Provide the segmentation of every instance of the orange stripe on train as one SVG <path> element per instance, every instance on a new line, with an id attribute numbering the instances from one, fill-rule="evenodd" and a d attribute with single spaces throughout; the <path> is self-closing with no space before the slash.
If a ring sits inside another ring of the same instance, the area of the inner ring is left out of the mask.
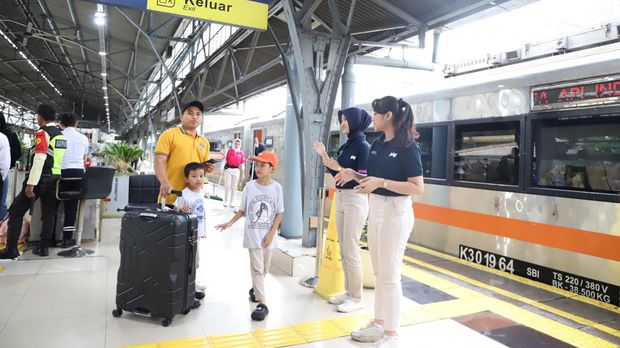
<path id="1" fill-rule="evenodd" d="M 620 237 L 596 232 L 527 221 L 453 209 L 420 203 L 414 203 L 415 216 L 420 219 L 475 231 L 514 239 L 580 253 L 611 260 L 620 261 Z"/>

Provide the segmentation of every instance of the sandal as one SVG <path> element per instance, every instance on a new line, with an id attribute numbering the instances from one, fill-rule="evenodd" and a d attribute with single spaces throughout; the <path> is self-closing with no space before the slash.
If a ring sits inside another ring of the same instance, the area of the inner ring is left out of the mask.
<path id="1" fill-rule="evenodd" d="M 261 303 L 257 305 L 256 309 L 252 312 L 251 317 L 253 320 L 258 321 L 262 321 L 266 317 L 269 312 L 268 308 L 266 305 Z"/>

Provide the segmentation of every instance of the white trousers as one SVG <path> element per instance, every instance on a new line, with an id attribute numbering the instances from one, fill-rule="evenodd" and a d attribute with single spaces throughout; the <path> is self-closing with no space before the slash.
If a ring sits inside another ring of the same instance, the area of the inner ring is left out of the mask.
<path id="1" fill-rule="evenodd" d="M 374 319 L 384 320 L 384 329 L 390 331 L 396 331 L 400 324 L 401 309 L 402 301 L 401 268 L 407 241 L 413 228 L 414 220 L 411 196 L 386 197 L 370 193 L 369 201 L 372 208 L 368 218 L 368 244 L 375 275 L 376 276 Z"/>
<path id="2" fill-rule="evenodd" d="M 224 197 L 224 204 L 228 204 L 232 205 L 237 189 L 238 182 L 240 177 L 240 168 L 229 168 L 224 170 L 224 182 L 225 186 L 224 188 L 225 192 Z"/>
<path id="3" fill-rule="evenodd" d="M 273 249 L 267 248 L 257 248 L 253 249 L 249 249 L 250 261 L 250 267 L 252 279 L 252 282 L 256 300 L 261 303 L 266 304 L 266 299 L 264 281 L 265 275 L 268 274 L 271 263 Z"/>
<path id="4" fill-rule="evenodd" d="M 362 295 L 362 262 L 359 243 L 362 230 L 368 216 L 369 209 L 368 196 L 364 194 L 355 193 L 351 188 L 337 191 L 336 198 L 336 225 L 340 249 L 341 260 L 345 278 L 345 289 L 350 298 L 360 302 Z"/>

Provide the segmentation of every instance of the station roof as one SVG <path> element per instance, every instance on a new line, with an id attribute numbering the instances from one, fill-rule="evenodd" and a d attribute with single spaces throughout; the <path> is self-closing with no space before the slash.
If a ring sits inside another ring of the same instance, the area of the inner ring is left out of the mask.
<path id="1" fill-rule="evenodd" d="M 99 28 L 93 23 L 97 5 L 91 2 L 67 0 L 0 0 L 0 100 L 8 100 L 34 111 L 39 103 L 50 103 L 60 111 L 83 112 L 85 120 L 103 123 L 105 112 L 102 85 Z M 126 115 L 121 112 L 123 102 L 135 103 L 145 85 L 151 68 L 159 62 L 158 54 L 163 55 L 170 42 L 186 39 L 173 36 L 183 19 L 163 14 L 127 9 L 121 9 L 109 6 L 105 33 L 108 91 L 113 127 L 125 122 Z M 438 0 L 337 0 L 341 21 L 346 22 L 353 4 L 350 32 L 355 42 L 397 42 L 466 18 L 474 18 L 489 9 L 502 10 L 499 6 L 522 1 Z M 269 32 L 259 32 L 243 29 L 231 37 L 224 46 L 188 75 L 183 83 L 187 88 L 196 75 L 208 69 L 211 77 L 223 76 L 217 86 L 211 81 L 203 80 L 202 97 L 209 109 L 218 109 L 285 82 L 284 66 L 278 63 L 279 53 Z M 275 0 L 270 3 L 269 25 L 280 43 L 286 45 L 290 39 L 281 0 Z M 333 14 L 328 4 L 331 0 L 320 1 L 311 19 L 316 31 L 329 32 L 333 24 Z M 364 54 L 378 47 L 360 45 L 352 45 L 349 53 Z M 242 74 L 234 73 L 235 66 L 232 61 L 245 68 Z M 292 0 L 300 9 L 304 1 Z M 181 96 L 185 99 L 196 97 L 186 93 Z M 25 58 L 29 60 L 43 75 L 36 70 Z"/>

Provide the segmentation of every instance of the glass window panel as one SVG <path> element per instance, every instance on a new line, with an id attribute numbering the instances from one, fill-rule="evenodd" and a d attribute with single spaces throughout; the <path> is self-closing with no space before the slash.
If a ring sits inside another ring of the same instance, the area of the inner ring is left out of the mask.
<path id="1" fill-rule="evenodd" d="M 455 126 L 455 142 L 454 175 L 455 180 L 502 184 L 517 185 L 519 178 L 519 122 L 499 122 L 493 123 L 459 125 Z"/>
<path id="2" fill-rule="evenodd" d="M 548 120 L 537 120 L 532 122 L 533 127 L 532 186 L 548 187 L 572 190 L 615 193 L 620 193 L 620 116 L 611 116 L 609 117 L 576 117 Z"/>
<path id="3" fill-rule="evenodd" d="M 426 127 L 417 128 L 420 136 L 417 142 L 420 148 L 423 170 L 423 176 L 429 178 L 434 178 L 445 179 L 446 177 L 447 134 L 447 126 Z"/>

